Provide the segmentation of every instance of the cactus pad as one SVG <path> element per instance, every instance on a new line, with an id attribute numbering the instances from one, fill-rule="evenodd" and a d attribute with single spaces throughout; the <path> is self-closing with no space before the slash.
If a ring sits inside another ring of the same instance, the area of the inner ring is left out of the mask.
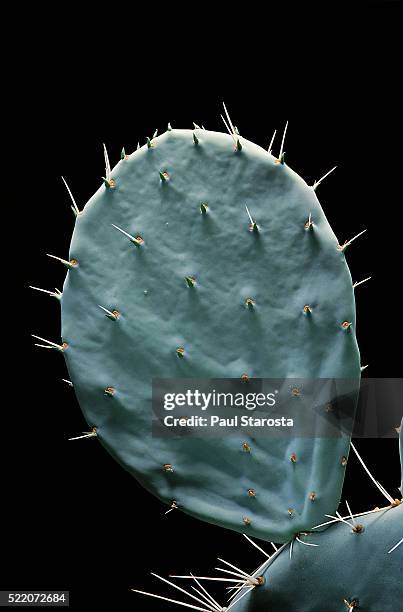
<path id="1" fill-rule="evenodd" d="M 393 508 L 380 510 L 354 519 L 362 531 L 354 532 L 347 524 L 338 522 L 321 533 L 312 533 L 303 537 L 304 542 L 315 543 L 318 547 L 304 546 L 295 540 L 291 560 L 288 545 L 277 555 L 273 557 L 263 575 L 265 579 L 263 584 L 244 597 L 234 608 L 238 612 L 265 612 L 271 610 L 280 610 L 284 612 L 309 612 L 323 610 L 327 612 L 353 612 L 362 610 L 368 612 L 393 612 L 400 609 L 403 596 L 403 582 L 401 578 L 402 560 L 402 545 L 395 548 L 402 536 L 403 514 L 403 505 Z"/>
<path id="2" fill-rule="evenodd" d="M 324 514 L 334 512 L 339 502 L 349 448 L 349 436 L 275 439 L 243 434 L 215 439 L 165 439 L 151 436 L 151 382 L 153 378 L 236 378 L 350 378 L 359 386 L 360 364 L 356 339 L 354 293 L 345 255 L 328 223 L 313 189 L 285 164 L 255 144 L 220 133 L 198 130 L 169 130 L 129 156 L 125 154 L 78 216 L 70 249 L 68 271 L 61 300 L 63 351 L 78 400 L 88 423 L 108 451 L 151 492 L 168 504 L 203 520 L 265 539 L 281 542 L 321 521 Z"/>

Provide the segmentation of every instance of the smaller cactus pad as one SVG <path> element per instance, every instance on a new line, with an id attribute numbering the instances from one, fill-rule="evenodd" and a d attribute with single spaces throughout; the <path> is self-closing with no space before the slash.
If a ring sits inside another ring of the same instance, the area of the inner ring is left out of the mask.
<path id="1" fill-rule="evenodd" d="M 311 612 L 315 611 L 338 612 L 395 612 L 401 609 L 403 598 L 403 544 L 392 550 L 403 536 L 403 504 L 398 506 L 354 518 L 358 528 L 354 531 L 345 523 L 338 522 L 321 533 L 311 533 L 300 538 L 306 542 L 316 544 L 318 547 L 306 546 L 294 540 L 291 560 L 288 544 L 278 555 L 274 556 L 264 574 L 264 583 L 245 596 L 234 608 L 237 612 L 270 612 L 277 609 L 283 612 Z"/>

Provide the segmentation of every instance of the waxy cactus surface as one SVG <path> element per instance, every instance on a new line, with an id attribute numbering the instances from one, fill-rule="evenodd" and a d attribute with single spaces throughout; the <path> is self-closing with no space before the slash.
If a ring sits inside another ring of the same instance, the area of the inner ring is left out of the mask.
<path id="1" fill-rule="evenodd" d="M 290 543 L 267 563 L 262 574 L 264 583 L 245 596 L 236 608 L 237 612 L 268 612 L 275 609 L 284 612 L 310 612 L 322 610 L 328 612 L 370 611 L 377 612 L 394 612 L 401 609 L 403 592 L 402 569 L 402 553 L 400 548 L 395 548 L 403 534 L 403 504 L 397 506 L 379 510 L 353 519 L 346 515 L 345 521 L 334 522 L 325 532 L 308 534 L 300 539 L 315 546 L 306 546 L 297 541 L 293 541 L 292 555 L 290 560 Z"/>
<path id="2" fill-rule="evenodd" d="M 251 433 L 212 439 L 151 437 L 151 384 L 153 378 L 329 378 L 354 380 L 354 393 L 359 392 L 360 362 L 356 336 L 354 289 L 345 257 L 347 244 L 340 246 L 318 201 L 315 190 L 285 164 L 282 150 L 278 158 L 240 136 L 202 130 L 170 129 L 130 155 L 123 152 L 121 162 L 112 170 L 107 166 L 103 184 L 80 213 L 76 213 L 76 224 L 66 265 L 68 271 L 61 299 L 63 344 L 59 345 L 66 359 L 70 377 L 90 430 L 115 458 L 149 490 L 169 506 L 206 521 L 275 542 L 284 542 L 323 520 L 324 514 L 337 510 L 349 451 L 350 436 L 329 437 L 321 419 L 315 437 L 272 438 Z"/>

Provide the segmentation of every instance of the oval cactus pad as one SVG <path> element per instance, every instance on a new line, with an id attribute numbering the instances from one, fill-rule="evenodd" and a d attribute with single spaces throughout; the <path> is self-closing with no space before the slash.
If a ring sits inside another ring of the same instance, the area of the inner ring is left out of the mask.
<path id="1" fill-rule="evenodd" d="M 339 502 L 351 437 L 346 432 L 337 437 L 316 436 L 272 437 L 247 433 L 211 438 L 184 437 L 176 439 L 152 436 L 152 379 L 190 379 L 325 378 L 354 380 L 354 394 L 359 391 L 360 363 L 355 331 L 355 306 L 353 286 L 344 253 L 328 223 L 313 189 L 283 162 L 244 138 L 201 129 L 189 130 L 170 129 L 130 155 L 124 155 L 116 168 L 107 171 L 104 183 L 78 215 L 70 250 L 68 270 L 61 300 L 63 349 L 71 379 L 88 424 L 108 451 L 151 492 L 171 507 L 209 522 L 279 543 L 322 521 L 325 513 L 334 513 Z"/>

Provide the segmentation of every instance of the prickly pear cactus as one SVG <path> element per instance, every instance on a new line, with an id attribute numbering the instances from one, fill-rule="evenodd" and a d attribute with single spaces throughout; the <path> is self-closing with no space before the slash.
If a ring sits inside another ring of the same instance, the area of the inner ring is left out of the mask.
<path id="1" fill-rule="evenodd" d="M 153 378 L 319 378 L 355 379 L 355 390 L 359 389 L 360 363 L 356 334 L 354 291 L 344 252 L 349 243 L 340 246 L 311 187 L 285 164 L 282 151 L 278 159 L 242 137 L 203 130 L 170 129 L 130 155 L 125 155 L 111 173 L 108 165 L 103 184 L 77 216 L 62 297 L 62 344 L 54 346 L 64 353 L 73 386 L 93 436 L 150 491 L 170 506 L 209 522 L 280 543 L 320 522 L 325 514 L 334 512 L 339 502 L 349 448 L 349 434 L 330 439 L 319 429 L 315 438 L 271 438 L 244 434 L 218 439 L 164 439 L 151 436 L 151 382 Z"/>
<path id="2" fill-rule="evenodd" d="M 292 556 L 290 560 L 290 545 L 286 546 L 265 565 L 262 584 L 243 597 L 236 608 L 237 612 L 258 612 L 274 610 L 285 612 L 310 612 L 322 610 L 329 612 L 353 612 L 361 610 L 368 612 L 393 612 L 400 609 L 403 596 L 403 582 L 401 578 L 402 560 L 402 548 L 395 546 L 401 541 L 403 521 L 403 504 L 396 507 L 387 508 L 358 517 L 336 522 L 322 533 L 312 533 L 303 537 L 304 542 L 316 545 L 306 546 L 297 541 L 293 542 Z"/>

